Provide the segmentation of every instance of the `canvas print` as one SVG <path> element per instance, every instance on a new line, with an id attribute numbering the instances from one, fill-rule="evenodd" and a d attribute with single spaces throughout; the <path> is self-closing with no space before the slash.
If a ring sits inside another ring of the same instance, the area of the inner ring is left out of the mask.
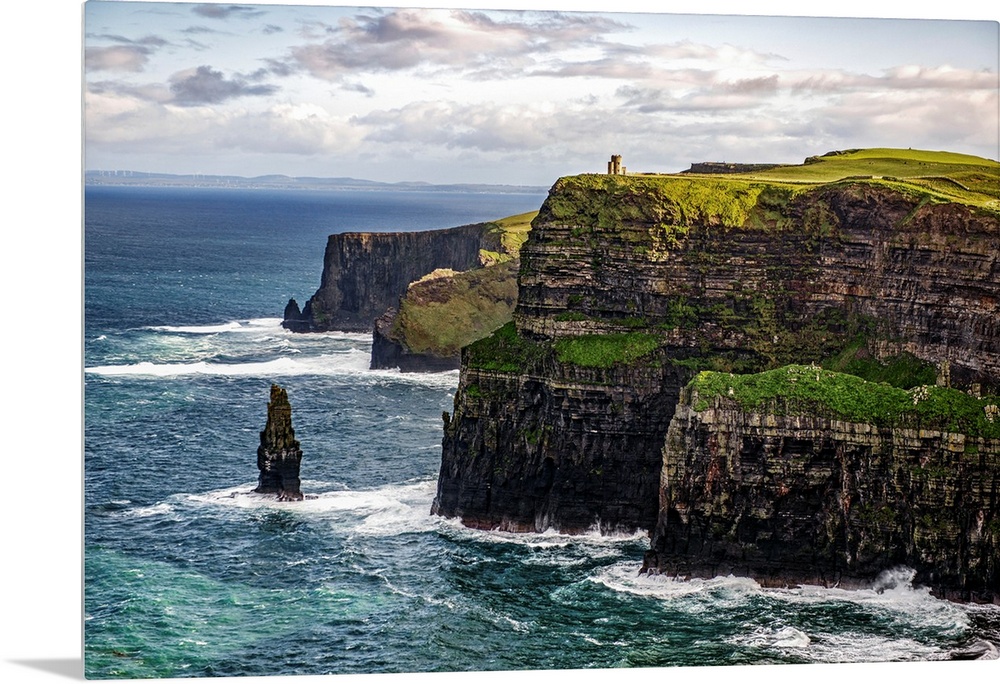
<path id="1" fill-rule="evenodd" d="M 84 666 L 89 679 L 348 674 L 997 659 L 1000 645 L 1000 144 L 997 22 L 643 13 L 95 1 L 84 4 L 84 490 Z"/>

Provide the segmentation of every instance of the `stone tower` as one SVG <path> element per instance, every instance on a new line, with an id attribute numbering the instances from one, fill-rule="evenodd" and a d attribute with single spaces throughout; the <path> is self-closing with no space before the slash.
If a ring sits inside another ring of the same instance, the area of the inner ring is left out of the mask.
<path id="1" fill-rule="evenodd" d="M 299 469 L 302 453 L 294 434 L 291 421 L 291 409 L 286 390 L 272 383 L 270 392 L 265 429 L 260 432 L 260 445 L 257 452 L 257 463 L 260 471 L 258 487 L 254 491 L 260 493 L 277 493 L 279 501 L 296 501 L 304 499 L 300 489 Z"/>
<path id="2" fill-rule="evenodd" d="M 612 155 L 611 159 L 608 163 L 608 175 L 626 175 L 626 167 L 622 165 L 622 155 Z"/>

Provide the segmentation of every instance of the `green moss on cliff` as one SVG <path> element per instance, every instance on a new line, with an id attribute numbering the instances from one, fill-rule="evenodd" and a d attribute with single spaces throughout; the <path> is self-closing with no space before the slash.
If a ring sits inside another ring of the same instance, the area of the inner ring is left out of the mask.
<path id="1" fill-rule="evenodd" d="M 591 368 L 609 368 L 615 365 L 632 363 L 652 353 L 662 345 L 662 340 L 656 335 L 640 332 L 577 336 L 555 340 L 533 340 L 520 335 L 513 323 L 508 323 L 486 338 L 476 341 L 468 346 L 466 360 L 468 366 L 480 369 L 511 373 L 530 372 L 545 360 Z"/>
<path id="2" fill-rule="evenodd" d="M 423 279 L 412 284 L 400 304 L 399 312 L 393 324 L 390 337 L 416 353 L 428 353 L 440 356 L 454 356 L 469 343 L 487 335 L 510 320 L 517 297 L 517 261 L 510 261 L 492 267 L 457 273 L 443 274 L 439 277 Z"/>
<path id="3" fill-rule="evenodd" d="M 495 231 L 499 232 L 503 251 L 512 256 L 517 256 L 522 245 L 527 239 L 532 220 L 538 215 L 538 210 L 508 217 L 492 222 L 495 227 Z"/>
<path id="4" fill-rule="evenodd" d="M 600 335 L 585 335 L 560 339 L 553 343 L 557 358 L 560 362 L 586 367 L 608 368 L 615 365 L 630 363 L 651 353 L 661 345 L 660 339 L 654 335 L 639 332 L 635 333 L 619 333 Z"/>
<path id="5" fill-rule="evenodd" d="M 476 341 L 468 346 L 465 359 L 468 366 L 479 369 L 511 373 L 517 373 L 527 371 L 548 354 L 549 346 L 523 337 L 519 335 L 513 322 L 508 322 L 487 337 Z"/>
<path id="6" fill-rule="evenodd" d="M 864 336 L 859 336 L 852 340 L 840 353 L 820 363 L 824 369 L 854 375 L 871 382 L 884 383 L 903 389 L 911 389 L 918 386 L 935 384 L 937 375 L 934 365 L 921 360 L 908 353 L 889 358 L 881 362 L 872 357 L 867 349 L 868 339 Z"/>
<path id="7" fill-rule="evenodd" d="M 643 226 L 655 229 L 664 237 L 682 237 L 689 226 L 700 225 L 738 227 L 744 224 L 760 193 L 767 185 L 748 181 L 725 179 L 688 178 L 676 176 L 632 176 L 581 175 L 558 179 L 540 212 L 544 220 L 566 225 L 607 230 L 620 230 L 624 225 Z"/>
<path id="8" fill-rule="evenodd" d="M 816 366 L 790 365 L 782 368 L 750 375 L 737 375 L 705 371 L 698 374 L 688 386 L 698 394 L 695 409 L 701 411 L 709 407 L 715 397 L 726 397 L 735 401 L 745 410 L 792 410 L 829 416 L 848 421 L 883 426 L 898 426 L 945 431 L 990 438 L 1000 438 L 1000 417 L 995 417 L 996 396 L 978 399 L 955 389 L 932 386 L 923 386 L 905 390 L 882 383 L 868 382 L 856 376 L 828 371 Z"/>

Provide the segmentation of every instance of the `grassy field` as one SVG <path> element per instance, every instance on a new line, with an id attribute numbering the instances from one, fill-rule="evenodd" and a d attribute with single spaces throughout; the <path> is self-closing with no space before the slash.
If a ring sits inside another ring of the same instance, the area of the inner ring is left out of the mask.
<path id="1" fill-rule="evenodd" d="M 866 180 L 884 184 L 901 183 L 948 201 L 955 201 L 1000 211 L 1000 163 L 979 157 L 955 153 L 906 149 L 870 148 L 827 153 L 821 156 L 808 158 L 804 164 L 784 166 L 753 173 L 725 174 L 726 178 L 800 184 L 823 184 L 847 179 Z M 716 174 L 683 174 L 683 176 L 718 179 Z"/>
<path id="2" fill-rule="evenodd" d="M 504 251 L 513 256 L 517 256 L 522 245 L 527 239 L 532 220 L 538 215 L 536 211 L 508 217 L 493 221 L 501 235 L 501 241 Z"/>

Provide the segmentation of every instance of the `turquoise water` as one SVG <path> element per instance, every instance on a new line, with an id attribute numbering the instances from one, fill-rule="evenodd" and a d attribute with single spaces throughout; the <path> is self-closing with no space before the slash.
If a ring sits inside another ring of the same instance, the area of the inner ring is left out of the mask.
<path id="1" fill-rule="evenodd" d="M 451 409 L 458 373 L 414 374 L 368 370 L 371 335 L 339 333 L 294 335 L 280 328 L 280 314 L 289 296 L 304 301 L 318 286 L 326 235 L 335 231 L 425 229 L 488 220 L 537 208 L 543 197 L 526 195 L 95 188 L 87 190 L 85 285 L 85 670 L 90 678 L 392 672 L 940 659 L 952 648 L 982 636 L 1000 641 L 998 611 L 946 603 L 910 587 L 906 570 L 892 572 L 879 590 L 764 590 L 750 580 L 729 577 L 685 582 L 636 574 L 649 540 L 642 534 L 629 537 L 522 535 L 475 531 L 429 514 L 440 458 L 441 412 Z M 272 381 L 287 388 L 302 449 L 303 503 L 281 503 L 256 495 L 256 449 Z"/>

